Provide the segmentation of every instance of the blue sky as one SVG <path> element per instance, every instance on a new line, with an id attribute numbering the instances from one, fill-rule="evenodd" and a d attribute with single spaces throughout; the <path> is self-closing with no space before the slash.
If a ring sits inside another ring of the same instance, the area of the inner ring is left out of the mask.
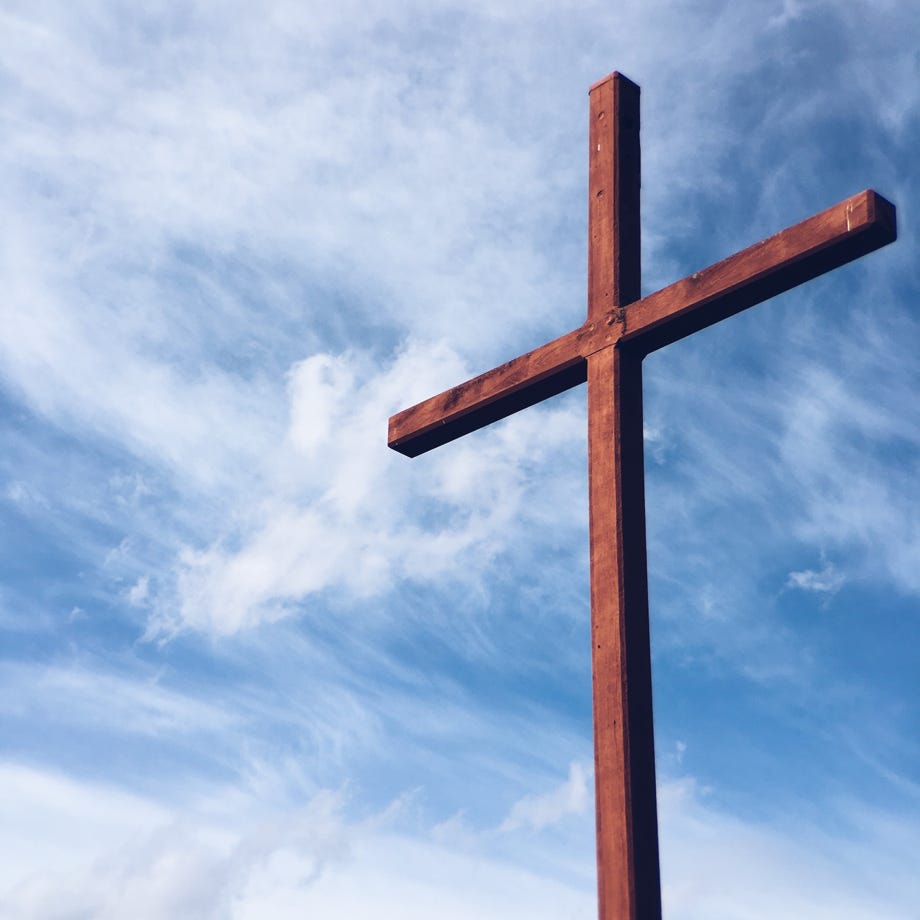
<path id="1" fill-rule="evenodd" d="M 643 292 L 652 291 L 870 186 L 899 206 L 898 243 L 645 360 L 647 508 L 663 887 L 667 920 L 916 919 L 920 841 L 920 483 L 916 150 L 920 149 L 920 8 L 909 2 L 608 3 L 414 2 L 8 2 L 0 9 L 3 333 L 0 337 L 0 897 L 4 917 L 48 920 L 297 917 L 592 918 L 594 903 L 584 390 L 577 390 L 411 462 L 385 448 L 387 416 L 581 324 L 585 301 L 587 87 L 615 68 L 643 87 Z"/>

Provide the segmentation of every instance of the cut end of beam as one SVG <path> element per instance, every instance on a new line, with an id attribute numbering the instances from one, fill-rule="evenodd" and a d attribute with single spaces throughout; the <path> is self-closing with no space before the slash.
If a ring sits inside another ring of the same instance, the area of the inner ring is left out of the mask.
<path id="1" fill-rule="evenodd" d="M 626 308 L 625 344 L 646 354 L 698 331 L 752 306 L 893 242 L 897 236 L 895 206 L 870 188 L 820 213 L 655 293 Z"/>
<path id="2" fill-rule="evenodd" d="M 501 367 L 392 416 L 388 425 L 388 447 L 410 458 L 419 455 L 581 384 L 586 380 L 586 362 L 578 356 L 566 356 L 545 370 L 522 380 L 516 379 L 516 364 L 521 363 L 539 366 L 542 355 L 538 351 Z M 529 356 L 537 359 L 528 362 Z"/>
<path id="3" fill-rule="evenodd" d="M 589 95 L 608 82 L 617 81 L 621 81 L 639 90 L 639 86 L 620 72 L 614 71 L 597 81 L 589 87 L 588 91 Z"/>
<path id="4" fill-rule="evenodd" d="M 855 198 L 865 198 L 866 214 L 867 222 L 875 226 L 878 239 L 878 247 L 894 242 L 897 238 L 897 225 L 896 208 L 894 204 L 870 188 Z"/>

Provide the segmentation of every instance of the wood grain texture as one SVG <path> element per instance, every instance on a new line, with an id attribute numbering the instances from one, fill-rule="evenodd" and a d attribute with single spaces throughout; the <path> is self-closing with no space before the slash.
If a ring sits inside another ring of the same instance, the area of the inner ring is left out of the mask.
<path id="1" fill-rule="evenodd" d="M 588 297 L 588 320 L 599 319 L 610 310 L 638 299 L 640 294 L 640 91 L 638 86 L 619 73 L 614 72 L 589 90 Z"/>
<path id="2" fill-rule="evenodd" d="M 897 239 L 895 206 L 872 190 L 866 190 L 832 207 L 638 301 L 627 310 L 623 341 L 646 354 L 809 280 L 889 243 Z"/>
<path id="3" fill-rule="evenodd" d="M 660 917 L 660 896 L 645 538 L 641 358 L 614 345 L 605 345 L 587 356 L 592 670 L 598 908 L 599 920 L 650 920 Z M 588 323 L 619 320 L 618 331 L 641 292 L 641 265 L 639 241 L 639 88 L 616 73 L 590 90 Z"/>
<path id="4" fill-rule="evenodd" d="M 609 323 L 588 323 L 566 335 L 395 415 L 390 418 L 388 442 L 390 447 L 411 458 L 586 381 L 586 355 L 618 340 L 622 324 L 615 319 Z"/>
<path id="5" fill-rule="evenodd" d="M 592 666 L 599 920 L 656 920 L 661 917 L 645 530 L 641 356 L 610 346 L 588 358 L 588 408 Z"/>

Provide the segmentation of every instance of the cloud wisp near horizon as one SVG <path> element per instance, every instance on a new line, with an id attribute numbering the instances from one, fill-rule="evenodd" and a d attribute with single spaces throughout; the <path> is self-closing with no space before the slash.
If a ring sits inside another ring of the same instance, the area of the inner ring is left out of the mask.
<path id="1" fill-rule="evenodd" d="M 153 3 L 142 10 L 120 0 L 35 6 L 14 0 L 0 11 L 4 208 L 0 268 L 5 285 L 0 359 L 1 573 L 0 903 L 10 918 L 478 917 L 587 918 L 595 914 L 584 394 L 578 389 L 411 462 L 386 448 L 387 416 L 579 325 L 584 308 L 587 86 L 617 68 L 643 87 L 643 292 L 655 290 L 869 186 L 898 204 L 897 244 L 650 356 L 645 363 L 647 509 L 663 891 L 668 920 L 752 920 L 780 916 L 912 920 L 920 895 L 912 855 L 920 850 L 920 621 L 920 443 L 915 149 L 920 141 L 920 12 L 899 2 L 638 3 L 596 4 L 426 3 Z"/>

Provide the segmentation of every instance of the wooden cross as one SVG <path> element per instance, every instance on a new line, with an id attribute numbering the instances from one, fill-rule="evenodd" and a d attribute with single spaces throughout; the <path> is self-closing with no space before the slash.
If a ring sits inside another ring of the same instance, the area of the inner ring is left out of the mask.
<path id="1" fill-rule="evenodd" d="M 616 71 L 590 88 L 587 321 L 579 328 L 534 350 L 389 418 L 389 446 L 411 458 L 586 381 L 588 386 L 591 620 L 599 920 L 653 920 L 661 916 L 648 612 L 644 490 L 641 363 L 646 354 L 889 243 L 896 239 L 896 213 L 892 204 L 870 189 L 646 297 L 640 297 L 640 163 L 638 86 Z"/>

